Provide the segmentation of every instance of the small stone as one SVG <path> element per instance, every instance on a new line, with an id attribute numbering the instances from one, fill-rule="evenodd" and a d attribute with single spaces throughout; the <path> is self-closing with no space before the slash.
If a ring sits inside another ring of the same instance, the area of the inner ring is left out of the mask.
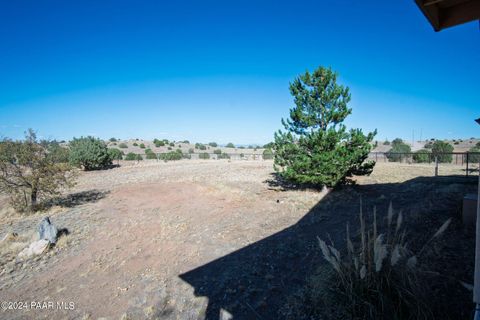
<path id="1" fill-rule="evenodd" d="M 24 258 L 28 258 L 32 256 L 41 254 L 47 249 L 49 245 L 49 241 L 44 239 L 30 243 L 29 247 L 28 247 L 22 250 L 18 255 L 18 257 L 24 259 Z"/>

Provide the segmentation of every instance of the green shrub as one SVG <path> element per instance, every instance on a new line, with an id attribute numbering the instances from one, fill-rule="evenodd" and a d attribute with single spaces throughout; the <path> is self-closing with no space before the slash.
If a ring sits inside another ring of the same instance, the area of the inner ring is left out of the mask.
<path id="1" fill-rule="evenodd" d="M 181 142 L 185 144 L 190 144 L 190 141 L 189 140 L 185 140 Z"/>
<path id="2" fill-rule="evenodd" d="M 165 142 L 162 140 L 154 139 L 153 141 L 154 145 L 158 148 L 158 147 L 165 146 Z"/>
<path id="3" fill-rule="evenodd" d="M 210 159 L 210 157 L 209 153 L 200 153 L 199 155 L 199 159 Z"/>
<path id="4" fill-rule="evenodd" d="M 171 143 L 170 141 L 169 146 L 174 147 L 175 145 L 172 141 Z"/>
<path id="5" fill-rule="evenodd" d="M 107 167 L 112 164 L 112 160 L 110 157 L 106 144 L 100 139 L 89 136 L 89 137 L 74 138 L 69 144 L 70 148 L 70 153 L 69 160 L 72 165 L 83 168 L 85 170 L 89 170 L 102 169 Z"/>
<path id="6" fill-rule="evenodd" d="M 117 139 L 112 137 L 112 138 L 109 139 L 110 142 L 117 142 Z"/>
<path id="7" fill-rule="evenodd" d="M 129 153 L 125 156 L 125 160 L 132 161 L 138 161 L 143 160 L 143 158 L 140 154 L 136 154 L 131 152 Z"/>
<path id="8" fill-rule="evenodd" d="M 244 154 L 242 152 L 240 155 L 240 158 L 244 158 Z"/>
<path id="9" fill-rule="evenodd" d="M 229 154 L 225 153 L 222 153 L 217 155 L 217 159 L 230 159 L 230 158 Z"/>
<path id="10" fill-rule="evenodd" d="M 219 155 L 223 152 L 219 149 L 216 149 L 212 152 L 215 154 Z"/>
<path id="11" fill-rule="evenodd" d="M 428 163 L 432 161 L 431 155 L 431 151 L 428 149 L 423 149 L 416 151 L 413 156 L 413 161 L 417 163 Z"/>
<path id="12" fill-rule="evenodd" d="M 436 156 L 437 158 L 440 163 L 448 163 L 452 162 L 452 155 L 448 153 L 450 153 L 454 150 L 453 146 L 448 143 L 443 141 L 438 140 L 433 143 L 432 148 L 432 155 L 434 160 Z M 442 153 L 446 153 L 448 154 L 442 154 Z"/>
<path id="13" fill-rule="evenodd" d="M 53 162 L 58 163 L 67 163 L 69 162 L 70 154 L 70 149 L 61 146 L 57 141 L 53 140 L 54 141 L 42 141 L 41 144 L 46 150 L 48 154 L 48 158 L 52 160 Z"/>
<path id="14" fill-rule="evenodd" d="M 215 142 L 211 142 L 207 144 L 212 147 L 216 147 L 219 145 Z"/>
<path id="15" fill-rule="evenodd" d="M 480 147 L 480 141 L 478 142 L 477 142 L 475 146 Z"/>
<path id="16" fill-rule="evenodd" d="M 207 149 L 206 146 L 200 143 L 196 143 L 195 146 L 195 148 L 201 150 L 205 150 Z"/>
<path id="17" fill-rule="evenodd" d="M 454 143 L 455 145 L 459 145 L 459 141 L 455 141 Z"/>
<path id="18" fill-rule="evenodd" d="M 134 146 L 138 146 L 138 143 L 134 142 L 133 145 Z"/>
<path id="19" fill-rule="evenodd" d="M 122 149 L 128 148 L 128 145 L 125 143 L 121 143 L 117 146 L 119 146 L 119 148 L 124 148 Z"/>
<path id="20" fill-rule="evenodd" d="M 145 149 L 146 147 L 144 143 L 141 143 L 140 146 L 140 148 Z"/>
<path id="21" fill-rule="evenodd" d="M 390 145 L 390 142 L 387 140 L 386 139 L 383 143 L 383 145 Z"/>
<path id="22" fill-rule="evenodd" d="M 120 150 L 116 148 L 109 148 L 108 151 L 109 155 L 111 160 L 122 160 L 124 153 Z"/>
<path id="23" fill-rule="evenodd" d="M 470 154 L 469 157 L 469 162 L 477 164 L 480 162 L 480 146 L 477 146 L 470 148 L 469 152 L 475 153 L 479 153 L 477 154 Z"/>
<path id="24" fill-rule="evenodd" d="M 265 149 L 263 152 L 263 158 L 264 160 L 268 160 L 273 159 L 273 153 L 271 149 Z"/>
<path id="25" fill-rule="evenodd" d="M 148 152 L 150 153 L 146 153 L 146 159 L 157 159 L 157 155 L 153 152 Z"/>
<path id="26" fill-rule="evenodd" d="M 166 149 L 171 150 L 172 150 L 172 146 L 171 148 L 170 146 Z"/>
<path id="27" fill-rule="evenodd" d="M 392 141 L 392 148 L 386 153 L 386 157 L 390 160 L 389 161 L 395 162 L 399 162 L 407 156 L 402 153 L 408 153 L 412 152 L 410 146 L 403 142 L 403 140 L 399 138 L 396 138 L 396 139 Z"/>
<path id="28" fill-rule="evenodd" d="M 194 153 L 194 149 L 192 148 L 191 147 L 188 151 L 189 154 L 193 154 Z"/>
<path id="29" fill-rule="evenodd" d="M 179 160 L 183 158 L 183 156 L 181 152 L 180 153 L 176 151 L 172 151 L 170 152 L 161 154 L 160 157 L 161 160 L 168 161 Z"/>
<path id="30" fill-rule="evenodd" d="M 229 143 L 225 146 L 228 148 L 235 148 L 235 145 L 233 143 Z"/>

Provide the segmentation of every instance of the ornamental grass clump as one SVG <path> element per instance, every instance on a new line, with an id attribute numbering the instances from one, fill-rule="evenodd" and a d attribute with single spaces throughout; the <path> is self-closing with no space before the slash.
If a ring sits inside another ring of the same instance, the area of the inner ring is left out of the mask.
<path id="1" fill-rule="evenodd" d="M 320 248 L 323 256 L 333 269 L 334 276 L 329 279 L 331 292 L 335 297 L 335 303 L 341 303 L 340 310 L 346 311 L 351 319 L 433 319 L 433 314 L 418 276 L 422 271 L 418 264 L 419 259 L 429 244 L 443 234 L 451 222 L 449 218 L 415 253 L 409 246 L 407 239 L 407 232 L 403 224 L 403 216 L 400 211 L 395 215 L 391 203 L 388 210 L 384 231 L 380 232 L 375 208 L 373 214 L 373 222 L 369 228 L 360 207 L 360 231 L 356 240 L 351 240 L 349 225 L 346 226 L 346 252 L 343 256 L 335 247 L 318 238 Z"/>

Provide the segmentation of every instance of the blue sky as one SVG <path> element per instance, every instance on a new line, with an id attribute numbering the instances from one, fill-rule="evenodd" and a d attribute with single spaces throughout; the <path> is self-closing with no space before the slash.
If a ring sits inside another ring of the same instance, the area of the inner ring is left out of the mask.
<path id="1" fill-rule="evenodd" d="M 351 88 L 353 114 L 347 119 L 347 125 L 368 131 L 378 128 L 378 139 L 401 137 L 410 140 L 414 131 L 416 139 L 423 138 L 467 138 L 480 135 L 480 127 L 472 121 L 480 115 L 480 87 L 478 79 L 480 72 L 480 34 L 478 21 L 435 33 L 412 1 L 236 1 L 33 1 L 1 1 L 0 8 L 0 135 L 19 139 L 30 126 L 45 138 L 67 139 L 82 135 L 93 135 L 103 138 L 167 138 L 177 140 L 232 142 L 242 144 L 269 142 L 293 103 L 287 86 L 296 75 L 321 65 L 330 66 L 340 74 L 340 82 Z"/>

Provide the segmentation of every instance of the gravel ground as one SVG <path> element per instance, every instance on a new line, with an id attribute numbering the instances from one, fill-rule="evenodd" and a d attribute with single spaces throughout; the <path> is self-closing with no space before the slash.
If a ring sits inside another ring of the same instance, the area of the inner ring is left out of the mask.
<path id="1" fill-rule="evenodd" d="M 0 310 L 0 318 L 13 319 L 227 319 L 232 316 L 236 319 L 280 319 L 287 300 L 304 286 L 308 273 L 321 262 L 316 245 L 316 235 L 338 242 L 342 241 L 346 223 L 356 221 L 360 196 L 367 208 L 378 207 L 380 212 L 391 201 L 404 209 L 406 217 L 432 212 L 432 203 L 441 203 L 434 219 L 427 215 L 433 226 L 456 208 L 463 192 L 475 190 L 475 185 L 461 180 L 432 180 L 431 167 L 418 165 L 378 164 L 371 176 L 358 178 L 358 186 L 351 186 L 330 192 L 313 190 L 285 189 L 272 183 L 272 161 L 185 160 L 176 162 L 143 161 L 139 163 L 125 162 L 119 167 L 108 170 L 81 173 L 76 186 L 48 210 L 27 216 L 20 216 L 11 212 L 4 199 L 0 199 L 0 239 L 9 232 L 18 232 L 17 240 L 3 243 L 0 248 L 0 298 L 5 301 L 74 302 L 74 309 L 48 310 Z M 59 243 L 46 254 L 26 261 L 19 261 L 15 255 L 32 240 L 37 223 L 47 214 L 59 228 L 67 228 L 70 233 L 60 238 Z M 462 174 L 461 169 L 452 166 L 448 174 Z"/>

